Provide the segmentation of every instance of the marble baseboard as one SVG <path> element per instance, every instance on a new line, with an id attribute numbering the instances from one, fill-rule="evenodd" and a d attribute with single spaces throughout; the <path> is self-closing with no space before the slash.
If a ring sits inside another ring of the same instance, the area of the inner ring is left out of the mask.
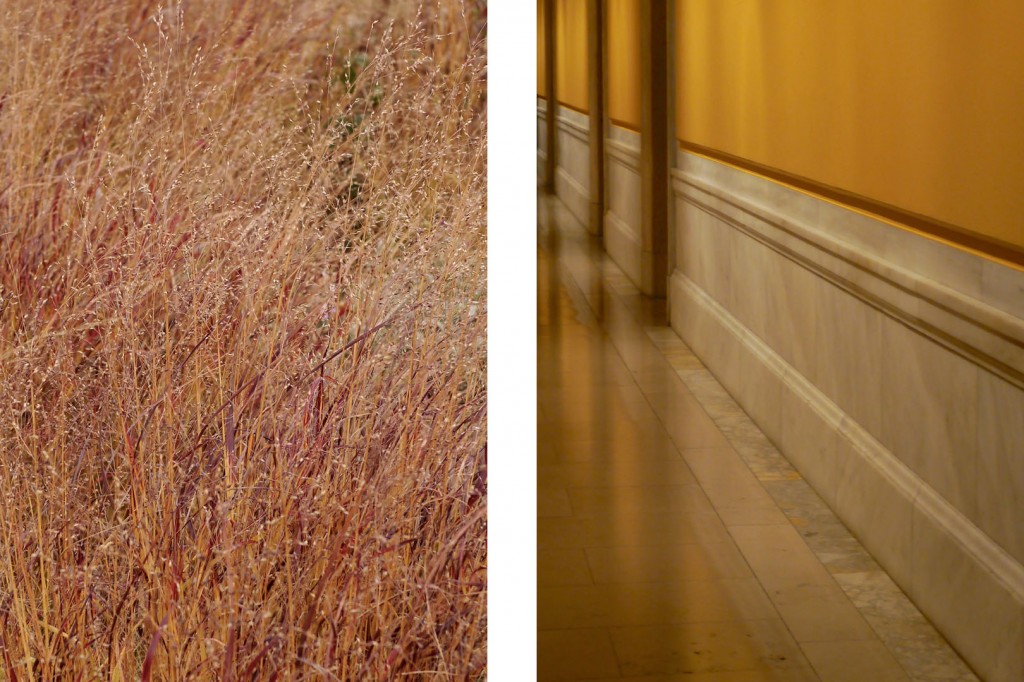
<path id="1" fill-rule="evenodd" d="M 853 212 L 832 215 L 839 207 L 698 156 L 685 173 L 675 171 L 676 261 L 674 265 L 839 407 L 843 416 L 857 423 L 1018 561 L 1024 563 L 1024 506 L 1007 502 L 1024 498 L 1024 471 L 1017 454 L 1024 450 L 1024 379 L 1016 358 L 1024 346 L 1024 319 L 1007 319 L 1001 327 L 991 325 L 997 300 L 974 299 L 953 288 L 962 277 L 954 267 L 947 282 L 937 282 L 904 268 L 914 257 L 905 253 L 890 259 L 884 249 L 872 254 L 842 241 L 848 230 L 864 232 L 867 217 Z M 953 294 L 960 297 L 958 311 L 946 306 Z M 924 251 L 936 246 L 919 236 Z"/>
<path id="2" fill-rule="evenodd" d="M 538 184 L 543 183 L 546 165 L 548 143 L 547 136 L 547 101 L 538 95 L 537 100 L 537 120 L 536 124 L 538 165 Z"/>
<path id="3" fill-rule="evenodd" d="M 626 223 L 610 210 L 605 213 L 603 239 L 604 247 L 610 258 L 623 272 L 636 287 L 641 288 L 642 272 L 642 249 L 639 236 L 634 227 Z"/>
<path id="4" fill-rule="evenodd" d="M 670 316 L 673 326 L 748 413 L 982 676 L 989 680 L 1024 680 L 1024 479 L 1024 419 L 1024 321 L 1021 316 L 1024 273 L 702 157 L 681 152 L 675 172 L 675 262 L 670 287 Z"/>
<path id="5" fill-rule="evenodd" d="M 556 153 L 557 167 L 555 181 L 556 195 L 564 202 L 579 221 L 590 229 L 590 180 L 589 157 L 588 118 L 578 112 L 559 106 L 557 113 L 557 148 Z"/>
<path id="6" fill-rule="evenodd" d="M 611 259 L 616 263 L 637 287 L 643 289 L 641 226 L 642 222 L 641 199 L 641 182 L 639 166 L 640 151 L 638 146 L 634 147 L 629 144 L 631 131 L 612 126 L 605 141 L 606 157 L 606 202 L 604 246 Z"/>
<path id="7" fill-rule="evenodd" d="M 575 218 L 583 225 L 589 229 L 590 222 L 589 217 L 589 191 L 563 167 L 559 166 L 556 170 L 555 185 L 555 193 L 558 198 L 563 201 Z"/>
<path id="8" fill-rule="evenodd" d="M 1024 571 L 1019 564 L 922 480 L 760 339 L 678 270 L 671 277 L 669 297 L 673 327 L 782 452 L 972 666 L 989 682 L 1007 682 L 1024 679 Z"/>

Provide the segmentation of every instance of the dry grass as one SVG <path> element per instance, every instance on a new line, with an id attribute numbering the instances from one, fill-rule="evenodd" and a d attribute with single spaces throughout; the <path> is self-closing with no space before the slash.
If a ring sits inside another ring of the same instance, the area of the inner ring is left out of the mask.
<path id="1" fill-rule="evenodd" d="M 418 9 L 413 3 L 345 0 L 179 2 L 8 0 L 0 8 L 0 363 L 0 680 L 145 679 L 476 679 L 485 676 L 486 525 L 484 1 L 435 0 Z"/>

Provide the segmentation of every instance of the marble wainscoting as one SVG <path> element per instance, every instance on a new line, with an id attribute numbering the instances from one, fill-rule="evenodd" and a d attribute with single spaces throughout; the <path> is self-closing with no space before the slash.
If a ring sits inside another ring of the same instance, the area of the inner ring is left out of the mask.
<path id="1" fill-rule="evenodd" d="M 589 225 L 590 178 L 589 163 L 589 119 L 586 115 L 563 106 L 557 106 L 557 149 L 556 153 L 557 165 L 555 183 L 555 193 L 566 205 L 572 214 L 585 225 Z"/>
<path id="2" fill-rule="evenodd" d="M 547 102 L 544 98 L 538 97 L 537 100 L 537 178 L 538 184 L 543 183 L 547 153 Z"/>
<path id="3" fill-rule="evenodd" d="M 676 257 L 670 283 L 670 323 L 755 422 L 979 674 L 991 682 L 1024 680 L 1024 318 L 1024 272 L 700 156 L 681 152 L 673 172 Z"/>
<path id="4" fill-rule="evenodd" d="M 640 133 L 610 124 L 608 136 L 605 140 L 606 204 L 603 239 L 605 249 L 612 259 L 637 287 L 642 289 L 642 231 L 640 156 Z"/>

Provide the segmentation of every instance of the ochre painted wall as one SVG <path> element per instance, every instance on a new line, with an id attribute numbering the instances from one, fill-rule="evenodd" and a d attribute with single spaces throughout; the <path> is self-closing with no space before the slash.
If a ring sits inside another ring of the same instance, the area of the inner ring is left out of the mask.
<path id="1" fill-rule="evenodd" d="M 557 99 L 560 103 L 584 113 L 589 112 L 588 99 L 587 16 L 587 0 L 548 0 L 555 2 L 556 84 Z"/>
<path id="2" fill-rule="evenodd" d="M 966 1 L 962 0 L 678 0 L 676 13 L 677 133 L 681 140 L 723 152 L 1003 242 L 1024 247 L 1024 2 L 1013 0 Z"/>
<path id="3" fill-rule="evenodd" d="M 641 124 L 641 93 L 640 2 L 649 0 L 607 0 L 606 21 L 607 43 L 607 101 L 608 115 L 614 124 L 639 131 Z"/>
<path id="4" fill-rule="evenodd" d="M 546 37 L 545 6 L 549 0 L 537 0 L 537 92 L 538 96 L 545 97 L 547 88 L 546 69 L 547 58 L 546 51 Z"/>

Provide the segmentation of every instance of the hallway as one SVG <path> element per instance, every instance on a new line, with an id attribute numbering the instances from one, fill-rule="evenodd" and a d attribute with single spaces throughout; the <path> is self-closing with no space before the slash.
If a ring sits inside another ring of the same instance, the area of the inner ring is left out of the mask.
<path id="1" fill-rule="evenodd" d="M 953 681 L 978 679 L 666 324 L 664 303 L 642 296 L 559 200 L 544 194 L 538 198 L 538 653 L 540 680 L 632 679 L 653 682 L 745 682 L 780 680 L 836 682 Z"/>

